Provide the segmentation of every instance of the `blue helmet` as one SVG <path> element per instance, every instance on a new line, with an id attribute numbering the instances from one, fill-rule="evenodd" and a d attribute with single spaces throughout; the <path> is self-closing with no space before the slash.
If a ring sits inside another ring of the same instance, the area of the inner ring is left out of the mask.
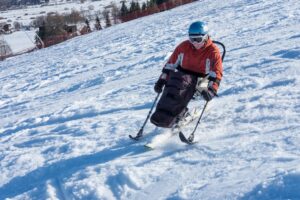
<path id="1" fill-rule="evenodd" d="M 205 22 L 197 21 L 193 23 L 192 23 L 189 28 L 188 33 L 190 36 L 193 35 L 203 35 L 208 34 L 208 28 Z"/>

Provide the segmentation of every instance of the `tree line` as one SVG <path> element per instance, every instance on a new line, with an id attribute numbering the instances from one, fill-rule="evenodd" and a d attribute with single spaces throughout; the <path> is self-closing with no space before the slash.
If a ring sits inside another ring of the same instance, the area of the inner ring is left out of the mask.
<path id="1" fill-rule="evenodd" d="M 19 6 L 34 5 L 41 4 L 41 1 L 39 0 L 0 0 L 0 9 L 3 10 L 9 9 L 10 7 L 15 6 Z M 49 3 L 49 0 L 46 0 L 43 2 L 48 3 Z"/>
<path id="2" fill-rule="evenodd" d="M 33 23 L 34 27 L 39 28 L 38 34 L 39 38 L 37 41 L 40 39 L 47 43 L 47 41 L 51 41 L 49 45 L 47 44 L 45 45 L 47 46 L 63 41 L 72 37 L 76 36 L 76 32 L 81 34 L 85 34 L 90 32 L 94 30 L 100 30 L 104 28 L 108 28 L 114 24 L 116 24 L 132 20 L 141 17 L 166 10 L 170 9 L 183 4 L 192 2 L 194 0 L 149 0 L 141 4 L 138 2 L 133 0 L 128 4 L 123 0 L 119 9 L 114 2 L 108 6 L 102 11 L 93 11 L 94 7 L 86 11 L 78 11 L 74 10 L 69 14 L 48 13 L 46 16 L 41 16 L 34 20 Z M 74 31 L 76 24 L 85 24 L 78 30 Z"/>

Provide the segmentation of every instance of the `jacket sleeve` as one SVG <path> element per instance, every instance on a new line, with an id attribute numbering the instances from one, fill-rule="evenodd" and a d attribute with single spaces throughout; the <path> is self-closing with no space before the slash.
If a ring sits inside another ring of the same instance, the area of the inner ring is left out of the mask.
<path id="1" fill-rule="evenodd" d="M 181 53 L 180 52 L 181 45 L 177 46 L 176 48 L 165 65 L 164 64 L 163 71 L 165 73 L 169 73 L 170 71 L 174 71 L 180 64 L 181 66 L 183 54 Z"/>
<path id="2" fill-rule="evenodd" d="M 221 56 L 219 50 L 215 49 L 212 54 L 211 61 L 212 59 L 212 65 L 209 74 L 209 86 L 217 92 L 223 75 L 223 71 L 222 62 Z"/>

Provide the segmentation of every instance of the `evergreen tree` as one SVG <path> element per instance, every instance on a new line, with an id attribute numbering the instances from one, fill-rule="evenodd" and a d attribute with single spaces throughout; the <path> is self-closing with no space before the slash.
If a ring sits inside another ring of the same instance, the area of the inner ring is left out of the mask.
<path id="1" fill-rule="evenodd" d="M 139 3 L 132 0 L 130 4 L 130 8 L 129 11 L 131 12 L 140 11 L 141 9 L 140 4 Z"/>
<path id="2" fill-rule="evenodd" d="M 102 30 L 102 28 L 99 17 L 97 15 L 96 19 L 96 23 L 95 26 L 96 30 Z"/>
<path id="3" fill-rule="evenodd" d="M 140 11 L 141 9 L 139 2 L 136 2 L 135 6 L 136 10 L 136 11 Z"/>
<path id="4" fill-rule="evenodd" d="M 128 13 L 128 9 L 125 3 L 125 1 L 122 1 L 122 5 L 120 11 L 121 16 L 124 16 Z"/>
<path id="5" fill-rule="evenodd" d="M 39 28 L 37 35 L 43 40 L 45 39 L 47 35 L 45 34 L 47 34 L 46 31 L 46 22 L 44 21 L 42 21 Z"/>
<path id="6" fill-rule="evenodd" d="M 168 1 L 166 0 L 155 0 L 155 3 L 158 5 L 163 3 Z"/>
<path id="7" fill-rule="evenodd" d="M 148 0 L 147 3 L 147 8 L 154 7 L 152 6 L 156 5 L 156 0 Z"/>
<path id="8" fill-rule="evenodd" d="M 136 3 L 132 0 L 130 4 L 129 13 L 130 11 L 130 13 L 135 11 L 136 7 L 135 4 Z"/>
<path id="9" fill-rule="evenodd" d="M 89 24 L 89 20 L 87 18 L 85 21 L 87 28 L 87 32 L 91 32 L 91 29 Z"/>
<path id="10" fill-rule="evenodd" d="M 147 5 L 144 1 L 142 4 L 142 8 L 143 12 L 145 9 L 146 11 Z"/>

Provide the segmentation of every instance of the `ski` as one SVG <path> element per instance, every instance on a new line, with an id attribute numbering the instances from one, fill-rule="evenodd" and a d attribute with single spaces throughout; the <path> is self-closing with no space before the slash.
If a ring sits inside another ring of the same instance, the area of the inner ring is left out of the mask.
<path id="1" fill-rule="evenodd" d="M 190 135 L 189 138 L 186 138 L 184 134 L 180 131 L 179 133 L 179 137 L 181 141 L 181 142 L 185 143 L 189 145 L 190 145 L 197 143 L 193 141 L 194 139 L 194 135 Z"/>
<path id="2" fill-rule="evenodd" d="M 135 141 L 139 141 L 142 137 L 142 135 L 137 135 L 135 136 L 129 135 L 129 138 Z"/>
<path id="3" fill-rule="evenodd" d="M 193 131 L 189 136 L 187 139 L 184 134 L 180 130 L 179 137 L 182 142 L 190 145 L 195 143 L 194 140 L 194 134 L 197 129 L 197 128 L 200 123 L 200 121 L 205 110 L 208 104 L 208 101 L 207 101 L 202 111 L 195 127 Z"/>
<path id="4" fill-rule="evenodd" d="M 195 108 L 188 112 L 183 116 L 181 120 L 180 120 L 175 124 L 173 126 L 169 131 L 162 134 L 158 135 L 149 142 L 148 143 L 144 145 L 147 149 L 152 150 L 156 147 L 161 145 L 170 138 L 178 134 L 180 138 L 180 132 L 183 136 L 181 129 L 191 123 L 200 116 L 200 111 L 197 109 Z M 196 142 L 191 141 L 190 143 L 187 138 L 184 143 L 189 144 L 193 144 Z"/>
<path id="5" fill-rule="evenodd" d="M 189 112 L 187 116 L 186 115 L 183 121 L 182 120 L 180 125 L 179 123 L 180 128 L 179 129 L 179 137 L 181 142 L 185 143 L 190 145 L 195 143 L 197 143 L 193 141 L 194 139 L 194 135 L 192 135 L 188 138 L 186 138 L 184 134 L 183 134 L 181 130 L 181 126 L 186 126 L 186 125 L 191 123 L 192 122 L 198 117 L 200 116 L 200 111 L 196 109 L 194 109 L 191 114 Z"/>
<path id="6" fill-rule="evenodd" d="M 151 144 L 147 143 L 149 144 L 145 144 L 144 147 L 148 150 L 154 150 L 154 148 Z"/>
<path id="7" fill-rule="evenodd" d="M 136 136 L 129 135 L 129 138 L 135 141 L 139 141 L 143 136 L 143 129 L 140 129 L 140 130 L 137 134 Z"/>

